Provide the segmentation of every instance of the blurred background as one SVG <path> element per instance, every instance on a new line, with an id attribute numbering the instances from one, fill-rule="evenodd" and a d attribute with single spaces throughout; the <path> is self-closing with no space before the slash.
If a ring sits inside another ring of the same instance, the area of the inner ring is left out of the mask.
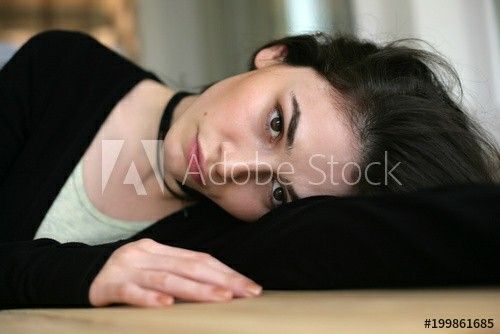
<path id="1" fill-rule="evenodd" d="M 403 37 L 417 37 L 426 40 L 455 66 L 464 84 L 465 97 L 464 104 L 486 129 L 500 142 L 500 0 L 0 0 L 0 68 L 20 45 L 37 32 L 54 28 L 86 31 L 106 45 L 156 74 L 174 88 L 192 89 L 246 70 L 249 57 L 256 48 L 270 40 L 292 34 L 319 31 L 350 33 L 382 43 Z"/>

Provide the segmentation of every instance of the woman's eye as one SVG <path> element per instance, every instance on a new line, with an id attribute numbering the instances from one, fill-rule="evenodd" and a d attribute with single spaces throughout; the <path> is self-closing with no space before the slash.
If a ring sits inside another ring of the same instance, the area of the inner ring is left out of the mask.
<path id="1" fill-rule="evenodd" d="M 281 184 L 276 180 L 274 180 L 273 183 L 271 197 L 273 207 L 277 207 L 281 205 L 285 202 L 285 195 L 284 190 Z"/>
<path id="2" fill-rule="evenodd" d="M 271 133 L 273 139 L 277 138 L 281 133 L 282 132 L 283 122 L 282 115 L 278 108 L 275 108 L 271 114 L 270 120 L 268 126 L 268 127 Z"/>

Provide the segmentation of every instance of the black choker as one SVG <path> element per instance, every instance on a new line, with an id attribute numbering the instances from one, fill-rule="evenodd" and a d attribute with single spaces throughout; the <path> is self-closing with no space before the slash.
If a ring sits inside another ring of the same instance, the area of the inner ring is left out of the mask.
<path id="1" fill-rule="evenodd" d="M 186 96 L 194 95 L 196 94 L 183 91 L 179 91 L 173 95 L 169 101 L 164 109 L 160 122 L 158 133 L 157 156 L 157 166 L 162 178 L 162 180 L 165 186 L 174 197 L 181 200 L 191 200 L 203 197 L 200 193 L 176 180 L 177 183 L 184 193 L 188 194 L 189 197 L 184 196 L 176 193 L 168 186 L 164 179 L 164 175 L 163 174 L 164 170 L 160 158 L 163 158 L 163 150 L 161 150 L 164 139 L 170 126 L 171 119 L 173 115 L 174 110 L 178 103 Z"/>
<path id="2" fill-rule="evenodd" d="M 183 91 L 179 91 L 173 95 L 165 107 L 160 121 L 158 135 L 158 140 L 164 140 L 170 124 L 172 116 L 173 116 L 174 110 L 177 105 L 183 98 L 187 96 L 193 95 L 195 94 Z"/>

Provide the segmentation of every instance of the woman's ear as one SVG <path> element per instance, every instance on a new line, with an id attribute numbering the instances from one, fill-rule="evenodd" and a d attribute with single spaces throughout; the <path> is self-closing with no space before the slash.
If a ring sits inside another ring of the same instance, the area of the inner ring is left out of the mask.
<path id="1" fill-rule="evenodd" d="M 263 49 L 259 51 L 256 55 L 254 59 L 254 64 L 257 69 L 277 64 L 282 63 L 288 52 L 286 45 L 282 44 L 277 44 L 279 45 L 274 45 Z"/>

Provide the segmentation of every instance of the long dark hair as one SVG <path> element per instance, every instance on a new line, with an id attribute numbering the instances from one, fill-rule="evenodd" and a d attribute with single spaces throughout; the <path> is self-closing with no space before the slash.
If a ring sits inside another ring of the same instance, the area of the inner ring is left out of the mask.
<path id="1" fill-rule="evenodd" d="M 356 192 L 362 194 L 375 194 L 385 192 L 409 191 L 425 187 L 455 184 L 482 183 L 491 183 L 498 180 L 500 153 L 493 140 L 475 123 L 452 97 L 453 88 L 457 91 L 455 98 L 460 100 L 463 93 L 457 73 L 439 54 L 406 45 L 420 40 L 407 39 L 381 45 L 347 36 L 333 36 L 323 33 L 287 37 L 269 42 L 255 51 L 250 60 L 249 69 L 255 69 L 254 58 L 261 49 L 280 44 L 286 45 L 288 52 L 283 62 L 289 65 L 310 67 L 330 82 L 333 87 L 343 96 L 343 110 L 360 145 L 359 164 L 361 171 L 368 171 L 355 186 Z M 394 178 L 387 178 L 386 172 L 399 163 L 401 167 L 394 170 Z M 373 161 L 383 161 L 387 158 L 387 166 L 375 165 L 365 169 Z"/>

